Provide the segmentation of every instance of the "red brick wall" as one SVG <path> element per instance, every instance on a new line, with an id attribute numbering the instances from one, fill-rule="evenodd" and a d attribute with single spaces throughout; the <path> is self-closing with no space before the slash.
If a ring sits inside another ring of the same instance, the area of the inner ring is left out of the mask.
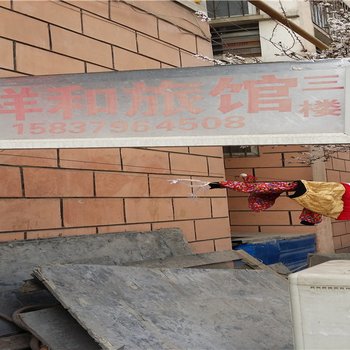
<path id="1" fill-rule="evenodd" d="M 225 193 L 203 192 L 197 199 L 189 198 L 189 189 L 182 185 L 169 185 L 168 180 L 176 178 L 203 178 L 212 181 L 224 178 L 222 151 L 221 147 L 179 147 L 175 148 L 133 149 L 107 149 L 3 150 L 0 155 L 0 240 L 27 239 L 69 235 L 114 232 L 129 230 L 143 231 L 165 227 L 180 227 L 196 252 L 230 249 L 230 239 L 227 203 Z M 72 73 L 87 73 L 104 71 L 197 66 L 207 64 L 194 58 L 193 54 L 211 55 L 208 25 L 196 18 L 193 12 L 173 1 L 69 1 L 4 1 L 0 0 L 0 77 Z"/>
<path id="2" fill-rule="evenodd" d="M 350 158 L 349 153 L 338 152 L 331 157 L 333 158 L 326 162 L 326 169 L 327 181 L 343 182 L 350 183 Z M 332 220 L 333 236 L 334 247 L 336 252 L 341 253 L 346 252 L 350 252 L 350 221 L 340 221 Z"/>
<path id="3" fill-rule="evenodd" d="M 240 193 L 228 190 L 228 199 L 231 230 L 232 235 L 243 232 L 268 234 L 269 233 L 304 233 L 315 232 L 315 227 L 300 225 L 298 218 L 302 209 L 296 202 L 290 199 L 283 194 L 269 210 L 257 213 L 249 210 L 247 199 L 247 195 Z M 285 181 L 300 179 L 312 180 L 312 172 L 311 167 L 300 164 L 296 162 L 293 156 L 297 156 L 299 152 L 305 151 L 305 148 L 298 146 L 259 146 L 260 156 L 249 157 L 225 158 L 226 179 L 234 179 L 242 173 L 245 173 L 256 176 L 259 181 L 276 181 L 280 180 Z"/>

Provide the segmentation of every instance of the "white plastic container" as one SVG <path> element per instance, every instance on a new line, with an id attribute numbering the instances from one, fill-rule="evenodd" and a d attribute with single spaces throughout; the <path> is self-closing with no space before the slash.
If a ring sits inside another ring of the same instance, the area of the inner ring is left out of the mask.
<path id="1" fill-rule="evenodd" d="M 289 280 L 294 339 L 295 349 L 320 350 L 337 350 L 350 349 L 350 260 L 332 260 L 290 275 Z"/>

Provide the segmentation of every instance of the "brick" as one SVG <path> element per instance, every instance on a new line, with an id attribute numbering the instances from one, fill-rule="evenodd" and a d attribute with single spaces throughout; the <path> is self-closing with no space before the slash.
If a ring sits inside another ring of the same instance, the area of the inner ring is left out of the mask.
<path id="1" fill-rule="evenodd" d="M 14 10 L 22 13 L 42 20 L 51 23 L 64 27 L 71 30 L 81 32 L 81 24 L 80 13 L 73 7 L 66 3 L 59 2 L 55 1 L 13 1 Z"/>
<path id="2" fill-rule="evenodd" d="M 241 211 L 250 210 L 248 206 L 248 201 L 246 196 L 244 197 L 240 197 L 236 196 L 238 197 L 228 197 L 228 206 L 230 211 L 237 211 L 237 210 Z"/>
<path id="3" fill-rule="evenodd" d="M 235 191 L 231 189 L 226 189 L 227 193 L 227 196 L 230 197 L 239 197 L 246 198 L 247 201 L 248 199 L 249 194 L 247 194 Z"/>
<path id="4" fill-rule="evenodd" d="M 340 179 L 340 172 L 338 171 L 330 170 L 326 170 L 327 177 L 327 181 L 332 182 L 338 182 L 342 181 Z"/>
<path id="5" fill-rule="evenodd" d="M 171 24 L 162 20 L 158 20 L 159 38 L 160 39 L 172 45 L 177 46 L 188 51 L 195 53 L 196 51 L 196 36 L 189 32 L 186 32 Z"/>
<path id="6" fill-rule="evenodd" d="M 148 197 L 148 179 L 147 175 L 139 174 L 116 173 L 96 172 L 95 176 L 96 196 L 99 197 Z"/>
<path id="7" fill-rule="evenodd" d="M 350 233 L 350 221 L 346 221 L 345 223 L 346 227 L 346 232 L 349 233 Z M 336 224 L 336 221 L 335 222 Z"/>
<path id="8" fill-rule="evenodd" d="M 160 152 L 151 150 L 128 148 L 122 148 L 121 153 L 124 171 L 140 172 L 153 173 L 170 173 L 168 154 L 165 152 Z"/>
<path id="9" fill-rule="evenodd" d="M 230 220 L 231 224 L 242 225 L 289 225 L 289 217 L 288 212 L 254 212 L 248 211 L 250 212 L 230 212 Z"/>
<path id="10" fill-rule="evenodd" d="M 277 153 L 278 154 L 264 154 L 260 156 L 255 157 L 243 157 L 225 158 L 225 168 L 249 168 L 270 167 L 268 168 L 277 167 L 282 167 L 282 159 L 281 155 Z"/>
<path id="11" fill-rule="evenodd" d="M 309 167 L 302 167 L 298 168 L 295 167 L 291 168 L 255 168 L 255 174 L 258 179 L 262 181 L 263 179 L 272 180 L 293 181 L 299 179 L 312 180 L 312 169 Z"/>
<path id="12" fill-rule="evenodd" d="M 349 152 L 338 152 L 338 158 L 346 160 L 349 160 L 350 159 L 350 155 Z"/>
<path id="13" fill-rule="evenodd" d="M 156 150 L 169 152 L 176 153 L 189 153 L 188 147 L 158 147 L 152 148 L 154 147 L 149 147 L 146 149 L 152 149 Z"/>
<path id="14" fill-rule="evenodd" d="M 224 198 L 211 198 L 212 212 L 212 216 L 215 217 L 227 217 L 228 215 L 228 201 L 226 197 Z"/>
<path id="15" fill-rule="evenodd" d="M 222 158 L 223 156 L 223 148 L 214 146 L 215 147 L 206 147 L 202 146 L 200 147 L 189 147 L 189 150 L 191 154 L 203 155 Z"/>
<path id="16" fill-rule="evenodd" d="M 270 208 L 268 209 L 269 211 L 288 210 L 297 210 L 301 211 L 303 208 L 294 200 L 284 195 L 282 195 L 276 200 L 274 205 Z"/>
<path id="17" fill-rule="evenodd" d="M 337 249 L 335 252 L 338 253 L 349 253 L 350 251 L 350 247 L 346 248 Z"/>
<path id="18" fill-rule="evenodd" d="M 350 161 L 347 161 L 346 159 L 345 164 L 345 170 L 348 172 L 350 172 Z"/>
<path id="19" fill-rule="evenodd" d="M 61 222 L 60 217 L 60 205 L 59 200 L 53 199 L 4 199 L 0 201 L 0 231 L 9 231 L 24 230 L 43 229 L 60 227 Z"/>
<path id="20" fill-rule="evenodd" d="M 214 240 L 215 250 L 216 251 L 221 251 L 232 250 L 232 243 L 231 238 L 224 238 L 226 239 L 222 239 Z"/>
<path id="21" fill-rule="evenodd" d="M 154 37 L 158 37 L 157 22 L 157 18 L 144 12 L 135 10 L 132 6 L 119 1 L 117 2 L 111 2 L 111 19 L 114 21 L 134 29 L 140 32 L 145 33 Z"/>
<path id="22" fill-rule="evenodd" d="M 125 232 L 144 232 L 151 231 L 151 224 L 133 224 L 129 225 L 119 225 L 103 226 L 99 226 L 97 229 L 99 234 Z"/>
<path id="23" fill-rule="evenodd" d="M 228 218 L 222 218 L 218 219 L 214 219 L 196 220 L 195 223 L 196 236 L 197 240 L 202 240 L 218 238 L 224 238 L 231 237 L 230 226 Z"/>
<path id="24" fill-rule="evenodd" d="M 301 225 L 293 226 L 289 225 L 281 226 L 275 225 L 277 226 L 261 226 L 261 232 L 271 234 L 269 233 L 286 234 L 299 234 L 316 233 L 317 227 L 315 226 L 311 226 Z"/>
<path id="25" fill-rule="evenodd" d="M 168 221 L 173 220 L 173 213 L 171 199 L 161 198 L 142 198 L 138 199 L 126 198 L 125 201 L 126 221 L 129 223 L 145 222 L 164 221 Z"/>
<path id="26" fill-rule="evenodd" d="M 24 232 L 12 232 L 10 233 L 0 233 L 0 242 L 5 242 L 19 240 L 24 240 Z"/>
<path id="27" fill-rule="evenodd" d="M 192 67 L 209 66 L 213 66 L 213 63 L 207 60 L 196 57 L 195 54 L 191 53 L 186 51 L 180 50 L 181 63 L 181 67 L 185 68 L 186 67 Z"/>
<path id="28" fill-rule="evenodd" d="M 10 10 L 11 6 L 11 0 L 1 0 L 0 2 L 0 6 L 9 8 Z"/>
<path id="29" fill-rule="evenodd" d="M 350 234 L 348 234 L 340 236 L 341 242 L 341 244 L 343 248 L 350 247 Z"/>
<path id="30" fill-rule="evenodd" d="M 8 69 L 14 69 L 13 54 L 13 43 L 12 41 L 0 38 L 0 67 Z"/>
<path id="31" fill-rule="evenodd" d="M 211 213 L 210 198 L 174 198 L 173 200 L 174 206 L 175 220 L 182 220 L 198 218 L 207 218 L 211 217 Z"/>
<path id="32" fill-rule="evenodd" d="M 215 251 L 214 242 L 213 240 L 209 240 L 207 241 L 195 242 L 191 242 L 190 245 L 193 253 L 198 254 L 204 253 L 211 252 Z"/>
<path id="33" fill-rule="evenodd" d="M 114 57 L 114 61 L 115 69 L 122 71 L 125 70 L 132 70 L 153 69 L 160 69 L 160 62 L 132 52 L 117 47 L 113 47 Z"/>
<path id="34" fill-rule="evenodd" d="M 137 37 L 138 49 L 139 53 L 163 62 L 176 66 L 180 67 L 180 60 L 179 49 L 178 49 L 153 38 L 147 37 L 141 34 L 137 33 Z"/>
<path id="35" fill-rule="evenodd" d="M 332 159 L 330 158 L 326 160 L 324 164 L 325 164 L 325 168 L 328 169 L 326 170 L 331 169 L 332 171 L 333 167 Z"/>
<path id="36" fill-rule="evenodd" d="M 233 169 L 225 168 L 225 173 L 226 179 L 240 181 L 244 180 L 243 179 L 240 175 L 243 173 L 254 176 L 253 168 L 243 168 Z"/>
<path id="37" fill-rule="evenodd" d="M 242 233 L 255 233 L 259 232 L 259 226 L 242 226 L 236 225 L 238 226 L 232 225 L 231 226 L 231 233 L 232 237 L 238 236 Z"/>
<path id="38" fill-rule="evenodd" d="M 177 68 L 175 66 L 169 65 L 161 62 L 161 64 L 160 62 L 161 68 L 166 68 L 164 69 L 173 68 Z"/>
<path id="39" fill-rule="evenodd" d="M 173 183 L 170 181 L 176 180 L 178 177 L 170 176 L 150 175 L 150 197 L 186 197 L 191 196 L 192 192 L 191 188 L 184 182 Z M 184 177 L 181 179 L 190 179 Z"/>
<path id="40" fill-rule="evenodd" d="M 99 148 L 95 149 L 60 149 L 59 153 L 60 157 L 60 166 L 63 168 L 92 169 L 97 170 L 110 170 L 119 171 L 121 170 L 120 153 L 119 149 L 115 148 Z"/>
<path id="41" fill-rule="evenodd" d="M 87 71 L 87 73 L 100 72 L 113 71 L 113 69 L 111 69 L 104 67 L 88 63 L 86 63 Z"/>
<path id="42" fill-rule="evenodd" d="M 208 162 L 209 174 L 211 176 L 218 176 L 216 177 L 224 176 L 225 174 L 224 162 L 222 158 L 208 158 Z"/>
<path id="43" fill-rule="evenodd" d="M 57 151 L 54 149 L 40 149 L 30 150 L 2 150 L 0 153 L 0 164 L 11 165 L 28 166 L 57 167 Z"/>
<path id="44" fill-rule="evenodd" d="M 180 174 L 197 175 L 208 176 L 207 158 L 203 156 L 188 155 L 184 154 L 179 154 L 171 153 L 170 156 L 171 170 L 172 174 Z"/>
<path id="45" fill-rule="evenodd" d="M 20 76 L 24 76 L 26 75 L 17 72 L 5 70 L 4 69 L 0 69 L 0 78 L 8 78 Z"/>
<path id="46" fill-rule="evenodd" d="M 213 57 L 213 51 L 210 39 L 205 40 L 205 39 L 198 37 L 197 38 L 197 53 L 208 57 Z"/>
<path id="47" fill-rule="evenodd" d="M 0 197 L 22 197 L 22 190 L 20 170 L 19 168 L 12 167 L 8 167 L 0 166 Z"/>
<path id="48" fill-rule="evenodd" d="M 57 237 L 76 236 L 83 235 L 96 234 L 96 228 L 94 227 L 86 227 L 82 228 L 78 228 L 70 229 L 61 228 L 54 230 L 29 231 L 27 233 L 27 239 L 37 239 L 48 238 Z"/>
<path id="49" fill-rule="evenodd" d="M 41 168 L 27 168 L 23 169 L 25 193 L 26 197 L 86 197 L 93 196 L 94 193 L 93 188 L 93 176 L 92 172 L 87 171 L 51 169 Z"/>
<path id="50" fill-rule="evenodd" d="M 157 1 L 155 6 L 155 1 L 138 1 L 128 0 L 127 2 L 131 4 L 135 7 L 137 7 L 155 15 L 156 17 L 161 18 L 165 18 L 169 17 L 169 13 L 171 13 L 171 22 L 176 25 L 178 25 L 183 28 L 198 35 L 210 37 L 210 32 L 208 23 L 200 21 L 193 11 L 187 8 L 182 6 L 180 3 L 168 1 Z"/>
<path id="51" fill-rule="evenodd" d="M 191 219 L 187 221 L 176 221 L 166 222 L 156 223 L 152 223 L 152 230 L 155 230 L 165 228 L 179 228 L 188 242 L 196 241 L 195 240 L 195 234 L 194 223 Z"/>
<path id="52" fill-rule="evenodd" d="M 342 246 L 341 237 L 339 236 L 337 237 L 333 237 L 334 248 L 337 249 L 342 248 Z"/>
<path id="53" fill-rule="evenodd" d="M 285 167 L 299 167 L 308 166 L 307 164 L 303 163 L 298 158 L 302 157 L 301 153 L 293 152 L 289 153 L 284 153 L 284 159 Z"/>
<path id="54" fill-rule="evenodd" d="M 29 44 L 40 47 L 49 49 L 49 34 L 48 25 L 45 23 L 26 16 L 18 13 L 7 10 L 2 8 L 0 11 L 0 36 Z"/>
<path id="55" fill-rule="evenodd" d="M 332 225 L 333 232 L 333 236 L 340 236 L 345 234 L 349 232 L 347 232 L 346 223 L 344 222 L 333 222 Z"/>
<path id="56" fill-rule="evenodd" d="M 100 198 L 86 199 L 83 198 L 79 199 L 63 199 L 63 211 L 64 225 L 65 227 L 84 226 L 119 224 L 124 223 L 123 203 L 122 199 L 106 198 L 102 199 Z"/>
<path id="57" fill-rule="evenodd" d="M 83 22 L 84 34 L 97 39 L 103 41 L 110 43 L 114 45 L 123 47 L 123 48 L 135 51 L 137 50 L 136 43 L 136 35 L 135 31 L 124 27 L 115 23 L 104 20 L 106 19 L 101 18 L 88 14 L 83 13 Z"/>
<path id="58" fill-rule="evenodd" d="M 112 58 L 112 53 L 111 46 L 107 44 L 101 42 L 84 36 L 80 34 L 74 33 L 64 29 L 53 26 L 51 27 L 52 49 L 53 51 L 94 63 L 102 65 L 108 67 L 113 67 Z"/>
<path id="59" fill-rule="evenodd" d="M 69 0 L 70 4 L 78 7 L 94 14 L 95 14 L 108 18 L 109 14 L 109 10 L 108 8 L 109 4 L 108 0 L 91 1 L 81 0 L 73 1 Z"/>
<path id="60" fill-rule="evenodd" d="M 261 154 L 264 153 L 276 153 L 295 152 L 305 152 L 309 150 L 309 148 L 308 146 L 296 145 L 282 145 L 278 146 L 259 146 L 259 151 Z"/>
<path id="61" fill-rule="evenodd" d="M 51 52 L 29 46 L 20 44 L 16 44 L 16 57 L 17 69 L 22 72 L 31 74 L 36 75 L 55 74 L 76 73 L 84 73 L 85 71 L 84 62 L 80 61 L 64 56 Z"/>
<path id="62" fill-rule="evenodd" d="M 341 170 L 340 175 L 340 180 L 341 182 L 350 183 L 350 173 L 346 172 L 342 172 Z"/>
<path id="63" fill-rule="evenodd" d="M 332 160 L 333 162 L 333 169 L 336 170 L 343 171 L 347 170 L 345 168 L 345 161 L 342 159 L 333 158 Z"/>

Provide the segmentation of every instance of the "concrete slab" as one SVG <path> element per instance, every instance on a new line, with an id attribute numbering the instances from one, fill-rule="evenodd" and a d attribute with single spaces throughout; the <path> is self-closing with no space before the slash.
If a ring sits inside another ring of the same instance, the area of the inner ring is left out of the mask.
<path id="1" fill-rule="evenodd" d="M 236 350 L 251 350 L 292 349 L 292 330 L 289 304 L 288 283 L 270 271 L 254 270 L 247 271 L 230 269 L 224 270 L 202 269 L 172 269 L 87 265 L 58 265 L 36 268 L 34 273 L 60 302 L 100 345 L 105 350 L 125 349 L 142 350 L 147 349 Z"/>

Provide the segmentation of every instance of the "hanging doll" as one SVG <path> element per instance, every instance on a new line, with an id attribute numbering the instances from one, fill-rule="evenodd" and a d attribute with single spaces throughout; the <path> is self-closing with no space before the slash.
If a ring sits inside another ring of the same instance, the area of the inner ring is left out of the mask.
<path id="1" fill-rule="evenodd" d="M 313 225 L 321 222 L 323 215 L 338 220 L 350 220 L 350 185 L 345 183 L 329 182 L 320 182 L 300 180 L 289 182 L 278 181 L 272 182 L 257 182 L 253 176 L 242 174 L 244 181 L 230 181 L 212 182 L 208 184 L 210 189 L 219 188 L 228 188 L 240 192 L 249 193 L 248 202 L 249 208 L 257 212 L 263 211 L 273 206 L 276 200 L 283 192 L 287 193 L 288 197 L 296 201 L 304 208 L 300 216 L 301 224 L 308 225 Z M 295 192 L 290 195 L 289 192 Z"/>

